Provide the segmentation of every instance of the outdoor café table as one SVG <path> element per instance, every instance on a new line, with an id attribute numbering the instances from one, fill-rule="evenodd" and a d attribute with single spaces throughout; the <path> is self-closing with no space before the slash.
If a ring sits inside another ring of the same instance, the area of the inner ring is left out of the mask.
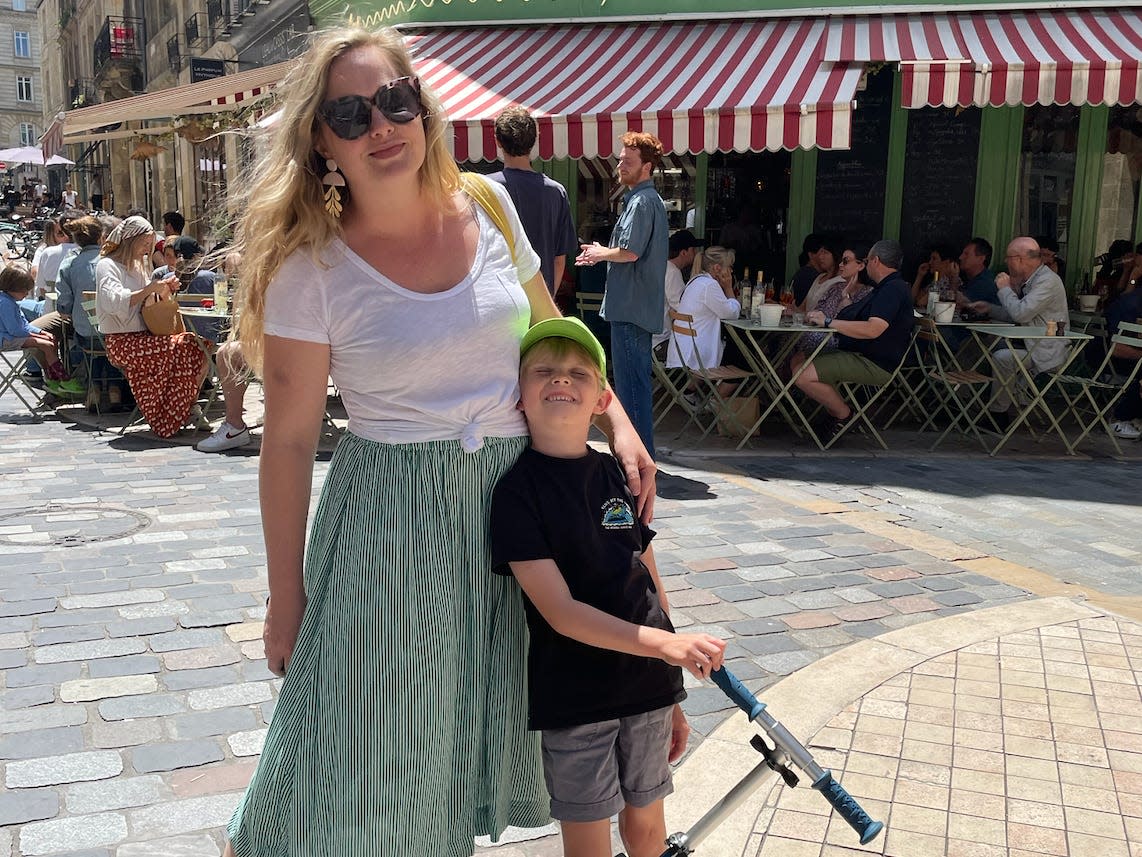
<path id="1" fill-rule="evenodd" d="M 180 304 L 179 311 L 184 320 L 189 331 L 194 333 L 196 342 L 208 359 L 208 378 L 214 383 L 204 410 L 208 410 L 214 403 L 217 398 L 219 386 L 215 355 L 219 343 L 208 337 L 202 335 L 196 321 L 216 322 L 219 332 L 229 326 L 231 320 L 229 312 L 213 308 Z"/>
<path id="2" fill-rule="evenodd" d="M 1046 418 L 1050 429 L 1059 435 L 1069 454 L 1074 454 L 1074 447 L 1061 428 L 1059 419 L 1045 402 L 1045 397 L 1059 376 L 1063 375 L 1081 352 L 1083 344 L 1093 339 L 1091 335 L 1068 330 L 1063 336 L 1048 336 L 1045 327 L 990 324 L 968 324 L 968 328 L 975 338 L 992 370 L 992 376 L 1000 382 L 1014 403 L 1019 401 L 1018 384 L 1020 376 L 1025 383 L 1025 392 L 1030 402 L 1021 408 L 997 443 L 988 453 L 993 456 L 1003 447 L 1021 425 L 1026 423 L 1033 412 L 1038 409 Z M 1030 365 L 1030 350 L 1023 348 L 1019 341 L 1063 339 L 1068 346 L 1063 363 L 1050 373 L 1036 373 Z M 1018 350 L 1024 352 L 1022 357 L 1016 360 L 1017 373 L 1005 379 L 994 357 L 994 350 L 1010 349 L 1014 355 Z M 1000 342 L 987 342 L 984 337 L 992 337 Z M 1040 386 L 1036 377 L 1044 377 L 1044 383 Z"/>
<path id="3" fill-rule="evenodd" d="M 804 431 L 823 452 L 824 446 L 821 440 L 791 394 L 797 379 L 813 359 L 821 352 L 835 331 L 831 329 L 802 324 L 765 325 L 748 319 L 727 319 L 722 321 L 728 334 L 745 358 L 760 381 L 759 395 L 769 394 L 770 400 L 760 411 L 759 417 L 746 433 L 737 448 L 741 449 L 775 408 L 798 436 Z M 824 334 L 817 346 L 788 381 L 782 381 L 779 371 L 795 349 L 803 334 L 811 332 Z M 774 344 L 772 355 L 765 353 L 768 344 Z"/>

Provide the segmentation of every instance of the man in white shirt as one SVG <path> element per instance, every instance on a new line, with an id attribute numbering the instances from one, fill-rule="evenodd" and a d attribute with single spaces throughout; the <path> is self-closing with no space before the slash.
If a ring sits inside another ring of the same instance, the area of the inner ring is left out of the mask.
<path id="1" fill-rule="evenodd" d="M 669 239 L 669 257 L 665 277 L 665 311 L 663 332 L 652 337 L 652 344 L 656 347 L 669 340 L 671 327 L 669 312 L 677 309 L 686 285 L 686 279 L 683 272 L 690 270 L 700 245 L 698 240 L 688 228 L 675 232 Z"/>

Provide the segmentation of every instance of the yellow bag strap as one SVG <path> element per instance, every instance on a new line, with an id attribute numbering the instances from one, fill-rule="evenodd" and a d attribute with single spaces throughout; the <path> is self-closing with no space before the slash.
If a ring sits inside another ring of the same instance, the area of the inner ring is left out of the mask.
<path id="1" fill-rule="evenodd" d="M 491 187 L 491 181 L 481 174 L 466 172 L 461 174 L 461 189 L 478 203 L 485 211 L 502 234 L 507 243 L 512 262 L 516 265 L 516 251 L 513 232 L 506 213 L 502 205 L 499 197 Z"/>

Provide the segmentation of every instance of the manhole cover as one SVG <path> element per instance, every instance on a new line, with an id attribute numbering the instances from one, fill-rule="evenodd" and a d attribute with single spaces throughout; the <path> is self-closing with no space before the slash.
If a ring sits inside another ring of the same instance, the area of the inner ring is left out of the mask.
<path id="1" fill-rule="evenodd" d="M 124 538 L 132 535 L 148 527 L 152 521 L 148 515 L 132 510 L 104 506 L 48 504 L 47 506 L 0 515 L 0 544 L 70 547 Z"/>

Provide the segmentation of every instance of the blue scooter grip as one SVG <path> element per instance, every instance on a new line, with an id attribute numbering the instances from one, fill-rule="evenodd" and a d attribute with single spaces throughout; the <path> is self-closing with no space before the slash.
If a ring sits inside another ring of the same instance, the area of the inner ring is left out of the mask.
<path id="1" fill-rule="evenodd" d="M 859 834 L 861 844 L 867 844 L 875 838 L 883 828 L 883 822 L 874 821 L 840 783 L 833 778 L 830 771 L 825 770 L 821 778 L 812 784 L 812 788 L 819 791 L 841 816 Z"/>
<path id="2" fill-rule="evenodd" d="M 711 678 L 724 693 L 749 716 L 752 722 L 765 708 L 765 704 L 760 702 L 727 668 L 723 667 L 711 673 Z"/>

